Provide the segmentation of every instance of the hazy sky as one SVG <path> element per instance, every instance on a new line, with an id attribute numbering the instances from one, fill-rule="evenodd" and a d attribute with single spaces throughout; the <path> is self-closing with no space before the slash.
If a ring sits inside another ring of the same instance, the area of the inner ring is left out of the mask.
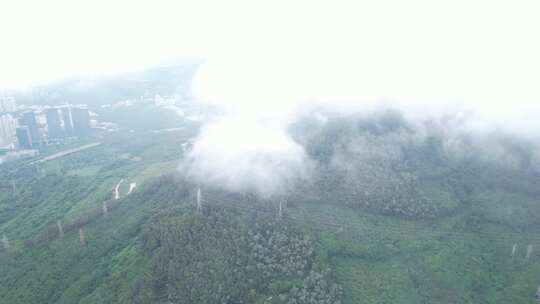
<path id="1" fill-rule="evenodd" d="M 296 176 L 307 176 L 308 161 L 303 149 L 286 132 L 287 121 L 295 109 L 307 102 L 319 101 L 335 108 L 338 102 L 344 107 L 362 107 L 369 103 L 382 101 L 397 104 L 413 114 L 448 113 L 439 109 L 460 106 L 477 113 L 469 122 L 476 131 L 486 124 L 488 130 L 500 123 L 505 129 L 535 135 L 540 126 L 540 5 L 538 0 L 478 1 L 473 0 L 345 1 L 288 0 L 256 1 L 213 1 L 203 0 L 181 1 L 48 0 L 44 1 L 0 0 L 0 87 L 23 87 L 72 75 L 107 74 L 185 59 L 206 59 L 194 80 L 194 91 L 199 99 L 221 105 L 229 114 L 204 126 L 185 165 L 192 170 L 181 170 L 233 190 L 258 192 L 267 196 L 282 191 Z"/>
<path id="2" fill-rule="evenodd" d="M 540 5 L 537 0 L 527 1 L 455 1 L 414 0 L 408 1 L 153 1 L 99 1 L 54 0 L 42 1 L 8 0 L 0 2 L 0 87 L 24 86 L 77 74 L 97 74 L 121 71 L 179 59 L 208 58 L 208 63 L 198 77 L 201 96 L 206 99 L 236 103 L 242 106 L 253 102 L 254 96 L 272 106 L 290 106 L 291 100 L 332 97 L 357 100 L 385 99 L 408 103 L 460 102 L 488 109 L 497 115 L 521 107 L 534 108 L 540 100 Z"/>

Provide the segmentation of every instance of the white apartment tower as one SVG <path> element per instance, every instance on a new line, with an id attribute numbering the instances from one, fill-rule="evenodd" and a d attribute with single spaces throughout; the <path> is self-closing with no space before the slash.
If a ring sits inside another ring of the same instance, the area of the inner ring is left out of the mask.
<path id="1" fill-rule="evenodd" d="M 0 96 L 0 113 L 6 113 L 15 112 L 17 108 L 16 105 L 15 99 L 13 97 L 9 96 Z"/>
<path id="2" fill-rule="evenodd" d="M 3 144 L 8 144 L 14 141 L 14 138 L 16 133 L 16 129 L 17 125 L 16 120 L 11 114 L 2 114 L 4 115 L 0 115 L 0 143 Z"/>

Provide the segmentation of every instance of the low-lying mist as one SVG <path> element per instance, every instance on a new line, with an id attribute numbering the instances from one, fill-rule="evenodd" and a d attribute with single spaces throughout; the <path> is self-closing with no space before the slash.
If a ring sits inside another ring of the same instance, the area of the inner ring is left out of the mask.
<path id="1" fill-rule="evenodd" d="M 254 193 L 266 198 L 291 194 L 298 187 L 318 187 L 324 174 L 340 175 L 344 184 L 353 183 L 352 194 L 369 197 L 372 192 L 395 193 L 381 200 L 396 199 L 395 195 L 404 196 L 405 191 L 415 192 L 422 161 L 430 164 L 432 170 L 443 162 L 462 162 L 474 160 L 533 174 L 540 172 L 540 148 L 535 134 L 538 124 L 530 113 L 537 113 L 535 105 L 498 99 L 496 104 L 483 99 L 475 101 L 475 93 L 464 99 L 447 100 L 443 91 L 431 100 L 419 92 L 402 97 L 396 96 L 377 95 L 360 81 L 367 76 L 354 80 L 355 73 L 316 75 L 293 68 L 289 74 L 284 64 L 269 68 L 267 64 L 248 66 L 241 64 L 217 65 L 209 61 L 201 67 L 194 80 L 193 89 L 199 101 L 216 107 L 221 113 L 205 121 L 193 147 L 181 162 L 181 171 L 197 183 L 240 193 Z M 356 84 L 360 90 L 354 90 Z"/>
<path id="2" fill-rule="evenodd" d="M 470 127 L 472 118 L 464 117 L 459 112 L 437 117 L 429 116 L 416 120 L 406 117 L 402 109 L 382 108 L 355 112 L 326 111 L 321 108 L 303 112 L 283 125 L 270 120 L 232 116 L 219 117 L 205 125 L 196 140 L 193 147 L 182 162 L 182 171 L 187 172 L 188 177 L 201 184 L 241 193 L 255 193 L 263 197 L 290 195 L 299 185 L 312 187 L 329 169 L 334 174 L 338 173 L 347 175 L 346 181 L 356 183 L 355 188 L 367 192 L 384 192 L 384 187 L 415 188 L 410 184 L 417 177 L 412 173 L 420 164 L 413 168 L 411 162 L 426 163 L 433 168 L 455 163 L 472 161 L 537 175 L 540 171 L 540 156 L 538 143 L 531 138 L 508 130 L 495 128 L 478 130 Z"/>

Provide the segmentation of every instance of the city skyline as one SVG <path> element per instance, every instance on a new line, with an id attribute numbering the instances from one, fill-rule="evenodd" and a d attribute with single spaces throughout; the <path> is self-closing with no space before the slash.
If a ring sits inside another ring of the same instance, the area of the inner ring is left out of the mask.
<path id="1" fill-rule="evenodd" d="M 70 137 L 88 137 L 91 133 L 90 115 L 87 106 L 72 106 L 68 105 L 55 107 L 47 106 L 36 109 L 29 109 L 26 107 L 17 107 L 15 98 L 8 96 L 0 96 L 0 147 L 11 149 L 35 149 L 47 144 Z"/>

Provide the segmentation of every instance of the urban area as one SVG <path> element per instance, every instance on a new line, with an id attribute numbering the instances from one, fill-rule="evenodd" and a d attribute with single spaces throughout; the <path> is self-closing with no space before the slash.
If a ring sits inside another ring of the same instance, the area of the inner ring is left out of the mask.
<path id="1" fill-rule="evenodd" d="M 23 157 L 39 155 L 39 148 L 44 146 L 61 144 L 66 141 L 88 137 L 92 131 L 92 123 L 90 113 L 86 106 L 80 105 L 67 105 L 60 107 L 35 106 L 31 107 L 22 106 L 18 106 L 14 97 L 6 96 L 0 96 L 0 142 L 1 146 L 0 163 L 5 162 Z"/>

